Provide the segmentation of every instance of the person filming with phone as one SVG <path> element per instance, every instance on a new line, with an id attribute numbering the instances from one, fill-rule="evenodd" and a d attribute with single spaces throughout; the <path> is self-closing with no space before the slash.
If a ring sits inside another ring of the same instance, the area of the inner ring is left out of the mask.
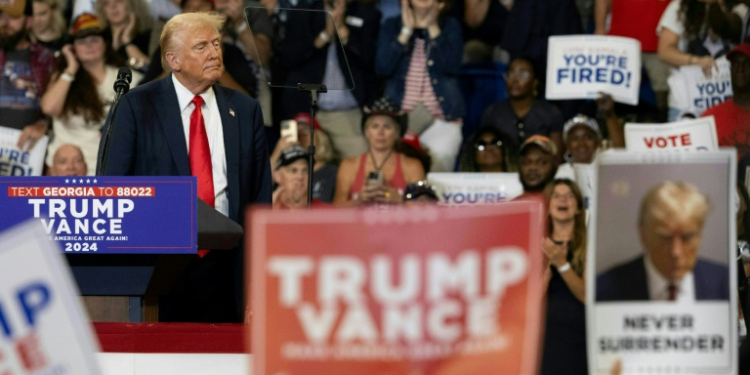
<path id="1" fill-rule="evenodd" d="M 406 131 L 406 117 L 386 98 L 382 98 L 365 110 L 367 117 L 363 124 L 363 131 L 369 147 L 368 151 L 359 156 L 344 159 L 339 168 L 334 203 L 343 206 L 353 206 L 373 204 L 402 204 L 403 196 L 406 185 L 425 179 L 425 172 L 419 160 L 401 154 L 398 149 L 401 139 Z"/>

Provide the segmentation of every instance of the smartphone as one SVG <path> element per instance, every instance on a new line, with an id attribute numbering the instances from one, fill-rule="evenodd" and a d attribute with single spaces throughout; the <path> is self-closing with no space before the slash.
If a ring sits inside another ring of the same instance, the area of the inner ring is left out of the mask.
<path id="1" fill-rule="evenodd" d="M 298 129 L 297 131 L 298 125 L 296 120 L 283 120 L 280 125 L 281 127 L 280 134 L 282 138 L 286 138 L 288 142 L 293 143 L 298 142 Z"/>
<path id="2" fill-rule="evenodd" d="M 367 186 L 371 186 L 373 187 L 377 186 L 381 186 L 384 184 L 384 180 L 383 173 L 379 171 L 373 171 L 369 173 L 367 180 Z"/>

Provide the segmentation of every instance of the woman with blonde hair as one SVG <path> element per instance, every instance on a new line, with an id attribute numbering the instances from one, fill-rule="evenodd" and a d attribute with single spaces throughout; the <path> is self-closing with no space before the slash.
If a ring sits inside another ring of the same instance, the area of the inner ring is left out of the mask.
<path id="1" fill-rule="evenodd" d="M 57 51 L 61 50 L 64 43 L 63 37 L 66 30 L 66 23 L 63 17 L 59 0 L 34 0 L 32 4 L 33 16 L 29 34 L 34 41 L 52 50 Z"/>
<path id="2" fill-rule="evenodd" d="M 130 67 L 143 72 L 150 62 L 147 54 L 149 50 L 151 19 L 147 6 L 143 0 L 96 0 L 94 7 L 96 14 L 105 26 L 104 37 L 121 58 L 125 60 Z"/>
<path id="3" fill-rule="evenodd" d="M 545 337 L 543 352 L 541 374 L 556 374 L 562 369 L 571 374 L 587 374 L 585 315 L 585 306 L 586 223 L 583 197 L 576 183 L 568 179 L 555 179 L 544 189 L 547 200 L 548 220 L 548 235 L 543 242 L 543 250 L 550 266 L 545 273 L 547 284 L 547 307 Z"/>

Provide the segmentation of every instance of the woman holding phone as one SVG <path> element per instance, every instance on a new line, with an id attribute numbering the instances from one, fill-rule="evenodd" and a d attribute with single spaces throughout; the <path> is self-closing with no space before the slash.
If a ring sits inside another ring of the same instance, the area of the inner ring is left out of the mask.
<path id="1" fill-rule="evenodd" d="M 63 58 L 59 63 L 49 85 L 40 102 L 41 109 L 47 115 L 52 117 L 52 128 L 55 135 L 48 147 L 47 164 L 51 166 L 53 156 L 60 145 L 71 144 L 79 147 L 83 153 L 88 168 L 87 175 L 95 175 L 96 161 L 102 128 L 115 94 L 112 88 L 117 77 L 118 68 L 124 65 L 102 35 L 104 29 L 99 19 L 92 14 L 84 13 L 77 17 L 71 29 L 73 43 L 65 45 L 62 49 Z M 133 72 L 133 85 L 140 79 L 140 73 Z"/>
<path id="2" fill-rule="evenodd" d="M 368 204 L 402 204 L 402 196 L 407 185 L 425 179 L 425 172 L 420 161 L 414 158 L 408 157 L 399 152 L 400 140 L 406 132 L 405 118 L 388 99 L 384 98 L 377 101 L 372 107 L 364 109 L 367 115 L 363 125 L 363 132 L 368 144 L 368 151 L 358 156 L 344 159 L 339 168 L 334 199 L 334 204 L 353 206 Z"/>

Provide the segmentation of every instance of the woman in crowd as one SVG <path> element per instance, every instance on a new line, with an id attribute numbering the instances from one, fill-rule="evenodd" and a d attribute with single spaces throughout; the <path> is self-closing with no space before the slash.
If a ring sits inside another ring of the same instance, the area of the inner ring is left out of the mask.
<path id="1" fill-rule="evenodd" d="M 527 138 L 537 134 L 547 136 L 554 141 L 559 150 L 564 150 L 561 135 L 563 123 L 563 117 L 559 110 L 554 106 L 542 99 L 537 97 L 539 81 L 536 69 L 532 61 L 523 57 L 518 57 L 510 61 L 506 74 L 506 87 L 509 99 L 497 103 L 487 108 L 483 115 L 481 123 L 482 127 L 494 127 L 499 131 L 502 137 L 506 141 L 509 155 L 518 155 L 519 147 Z M 509 160 L 510 164 L 514 166 L 518 164 L 516 160 Z"/>
<path id="2" fill-rule="evenodd" d="M 506 148 L 504 143 L 498 130 L 494 128 L 480 128 L 464 145 L 459 164 L 459 170 L 462 172 L 507 172 L 506 159 Z"/>
<path id="3" fill-rule="evenodd" d="M 77 17 L 71 29 L 73 44 L 65 45 L 62 50 L 62 58 L 40 103 L 43 112 L 53 119 L 52 125 L 54 136 L 48 147 L 47 164 L 52 165 L 51 159 L 58 147 L 64 144 L 71 144 L 79 147 L 84 155 L 88 170 L 87 175 L 95 175 L 96 160 L 102 127 L 114 97 L 113 85 L 117 77 L 118 68 L 123 65 L 102 35 L 104 29 L 102 23 L 92 14 L 85 13 Z M 134 72 L 133 82 L 137 82 L 140 77 L 138 73 Z"/>
<path id="4" fill-rule="evenodd" d="M 693 65 L 700 66 L 706 76 L 710 76 L 712 71 L 716 66 L 715 59 L 727 53 L 741 37 L 743 21 L 748 15 L 748 6 L 737 0 L 717 0 L 713 1 L 697 0 L 672 0 L 663 13 L 657 28 L 659 39 L 657 52 L 660 60 L 676 68 L 683 66 Z M 669 94 L 669 121 L 677 120 L 680 111 L 676 106 L 673 93 Z"/>
<path id="5" fill-rule="evenodd" d="M 148 55 L 151 30 L 150 29 L 151 18 L 149 14 L 147 5 L 141 0 L 97 0 L 94 5 L 96 13 L 105 25 L 104 37 L 121 58 L 125 60 L 130 67 L 139 71 L 145 71 L 149 63 Z"/>
<path id="6" fill-rule="evenodd" d="M 458 73 L 462 60 L 463 41 L 459 24 L 455 19 L 443 16 L 446 6 L 445 2 L 438 0 L 402 0 L 400 17 L 395 17 L 385 21 L 378 37 L 375 67 L 376 73 L 387 78 L 385 92 L 403 112 L 409 113 L 409 128 L 420 136 L 421 142 L 430 151 L 433 163 L 431 171 L 453 171 L 460 147 L 462 135 L 460 125 L 465 109 L 458 83 Z"/>
<path id="7" fill-rule="evenodd" d="M 381 99 L 366 111 L 368 115 L 363 125 L 363 132 L 367 141 L 369 149 L 360 156 L 344 159 L 339 168 L 334 203 L 352 206 L 377 203 L 382 204 L 401 204 L 407 184 L 425 179 L 425 173 L 419 160 L 403 155 L 396 150 L 397 144 L 406 132 L 406 120 L 404 115 L 399 115 L 396 107 L 386 99 Z"/>
<path id="8" fill-rule="evenodd" d="M 313 198 L 326 203 L 332 203 L 335 191 L 338 168 L 334 161 L 336 155 L 329 137 L 320 125 L 316 117 L 314 123 L 315 153 L 313 171 Z M 295 145 L 301 146 L 303 150 L 308 150 L 310 139 L 309 135 L 310 115 L 303 112 L 296 115 L 294 119 L 297 125 L 297 141 L 292 141 L 285 137 L 280 138 L 270 156 L 271 164 L 274 168 L 281 154 L 281 151 Z"/>
<path id="9" fill-rule="evenodd" d="M 29 32 L 30 37 L 35 41 L 54 51 L 59 51 L 62 47 L 64 42 L 63 37 L 65 33 L 66 25 L 60 6 L 59 0 L 34 0 L 32 5 L 33 7 L 33 16 L 31 26 Z"/>
<path id="10" fill-rule="evenodd" d="M 596 120 L 582 114 L 578 114 L 564 124 L 563 139 L 566 149 L 564 156 L 565 162 L 559 165 L 555 178 L 567 178 L 575 181 L 575 173 L 574 164 L 588 164 L 592 163 L 602 143 L 602 135 L 598 124 Z"/>
<path id="11" fill-rule="evenodd" d="M 586 237 L 585 212 L 582 195 L 577 185 L 569 179 L 554 179 L 544 191 L 548 201 L 548 234 L 543 243 L 543 250 L 549 264 L 544 276 L 547 281 L 547 307 L 545 337 L 542 362 L 542 374 L 559 374 L 562 369 L 569 374 L 587 374 L 585 315 L 585 283 Z"/>

